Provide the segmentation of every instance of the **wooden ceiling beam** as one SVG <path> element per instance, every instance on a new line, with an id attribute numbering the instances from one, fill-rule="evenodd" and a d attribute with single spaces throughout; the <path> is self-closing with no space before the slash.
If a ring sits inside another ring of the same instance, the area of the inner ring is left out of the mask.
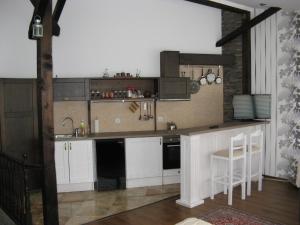
<path id="1" fill-rule="evenodd" d="M 257 16 L 251 20 L 249 22 L 245 23 L 241 26 L 224 37 L 218 41 L 217 40 L 216 47 L 220 47 L 232 40 L 238 36 L 244 33 L 245 33 L 253 27 L 261 22 L 274 14 L 280 10 L 282 8 L 274 7 L 270 7 L 262 13 Z"/>
<path id="2" fill-rule="evenodd" d="M 236 13 L 244 14 L 249 13 L 249 11 L 234 7 L 220 3 L 214 2 L 215 1 L 205 0 L 184 0 L 187 1 L 203 5 L 219 9 L 229 11 Z"/>
<path id="3" fill-rule="evenodd" d="M 30 0 L 30 1 L 35 8 L 39 3 L 39 0 Z"/>
<path id="4" fill-rule="evenodd" d="M 59 27 L 58 22 L 59 20 L 64 7 L 66 0 L 58 0 L 55 7 L 53 15 L 53 35 L 58 36 L 59 36 L 60 32 L 60 25 Z"/>

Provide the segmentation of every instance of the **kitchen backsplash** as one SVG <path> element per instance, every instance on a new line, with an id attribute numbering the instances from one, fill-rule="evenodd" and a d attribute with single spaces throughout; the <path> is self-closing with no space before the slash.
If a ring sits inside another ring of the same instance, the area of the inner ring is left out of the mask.
<path id="1" fill-rule="evenodd" d="M 213 84 L 211 85 L 201 86 L 199 93 L 191 95 L 191 101 L 157 101 L 157 129 L 162 130 L 167 128 L 166 123 L 170 121 L 174 121 L 179 129 L 184 128 L 209 125 L 218 124 L 223 122 L 223 84 Z M 152 119 L 145 121 L 139 120 L 140 114 L 139 109 L 133 114 L 129 109 L 131 102 L 105 102 L 101 103 L 97 103 L 91 103 L 91 116 L 92 124 L 91 131 L 94 131 L 93 121 L 97 118 L 100 123 L 100 132 L 106 132 L 129 131 L 137 131 L 154 130 L 154 120 Z M 81 120 L 88 121 L 87 102 L 54 102 L 54 120 L 55 124 L 54 128 L 56 134 L 61 133 L 69 133 L 71 128 L 69 122 L 66 127 L 62 127 L 61 122 L 67 116 L 73 117 L 74 123 L 74 127 L 78 127 Z M 202 75 L 203 66 L 180 66 L 180 72 L 185 71 L 185 76 L 191 76 L 193 70 L 195 81 Z M 214 73 L 218 74 L 218 67 L 210 67 L 204 66 L 204 75 L 206 75 L 208 69 L 213 69 Z M 220 76 L 223 77 L 222 67 L 220 71 Z M 152 102 L 152 115 L 154 108 Z M 144 113 L 142 110 L 142 116 Z"/>
<path id="2" fill-rule="evenodd" d="M 82 120 L 84 120 L 87 124 L 88 120 L 88 114 L 87 109 L 88 105 L 87 102 L 83 101 L 67 101 L 63 102 L 54 102 L 54 133 L 57 134 L 67 134 L 71 132 L 72 128 L 71 122 L 69 121 L 66 122 L 65 127 L 62 126 L 62 121 L 63 121 L 65 117 L 70 117 L 73 119 L 74 123 L 74 128 L 78 128 L 81 121 Z"/>

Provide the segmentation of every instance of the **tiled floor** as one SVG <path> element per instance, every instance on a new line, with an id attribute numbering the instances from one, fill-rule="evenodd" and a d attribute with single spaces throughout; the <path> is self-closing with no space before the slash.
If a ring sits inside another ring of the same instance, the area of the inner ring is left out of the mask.
<path id="1" fill-rule="evenodd" d="M 84 192 L 62 193 L 58 194 L 59 208 L 59 215 L 60 225 L 77 225 L 82 224 L 125 211 L 136 208 L 162 200 L 179 194 L 180 187 L 179 184 L 173 184 L 171 185 L 158 186 L 139 188 L 133 188 L 125 190 L 121 190 L 101 192 L 96 192 L 92 191 Z M 34 193 L 31 198 L 33 219 L 33 225 L 43 225 L 41 193 Z"/>

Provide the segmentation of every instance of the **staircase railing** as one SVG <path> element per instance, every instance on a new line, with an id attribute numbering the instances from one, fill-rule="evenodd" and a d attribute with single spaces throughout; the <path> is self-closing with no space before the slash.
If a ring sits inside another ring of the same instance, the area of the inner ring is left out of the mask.
<path id="1" fill-rule="evenodd" d="M 28 176 L 28 172 L 33 169 L 41 169 L 41 166 L 37 165 L 30 165 L 25 163 L 27 157 L 24 155 L 24 160 L 22 161 L 18 160 L 0 152 L 0 207 L 10 218 L 13 221 L 18 225 L 32 225 L 32 219 L 30 199 L 30 192 Z"/>

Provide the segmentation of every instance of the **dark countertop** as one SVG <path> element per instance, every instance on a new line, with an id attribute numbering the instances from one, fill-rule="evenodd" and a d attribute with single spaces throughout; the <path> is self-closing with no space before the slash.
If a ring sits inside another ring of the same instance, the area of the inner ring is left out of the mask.
<path id="1" fill-rule="evenodd" d="M 134 138 L 162 136 L 181 135 L 191 136 L 194 135 L 219 131 L 226 130 L 241 128 L 249 126 L 260 125 L 264 124 L 264 121 L 247 121 L 243 122 L 239 121 L 233 121 L 231 122 L 227 122 L 214 126 L 206 126 L 189 128 L 183 129 L 179 129 L 175 131 L 162 130 L 154 131 L 139 131 L 117 132 L 107 132 L 95 134 L 91 134 L 87 136 L 83 137 L 60 138 L 56 138 L 55 141 L 64 141 L 87 140 L 109 139 L 128 138 Z M 266 123 L 269 123 L 268 120 Z"/>

